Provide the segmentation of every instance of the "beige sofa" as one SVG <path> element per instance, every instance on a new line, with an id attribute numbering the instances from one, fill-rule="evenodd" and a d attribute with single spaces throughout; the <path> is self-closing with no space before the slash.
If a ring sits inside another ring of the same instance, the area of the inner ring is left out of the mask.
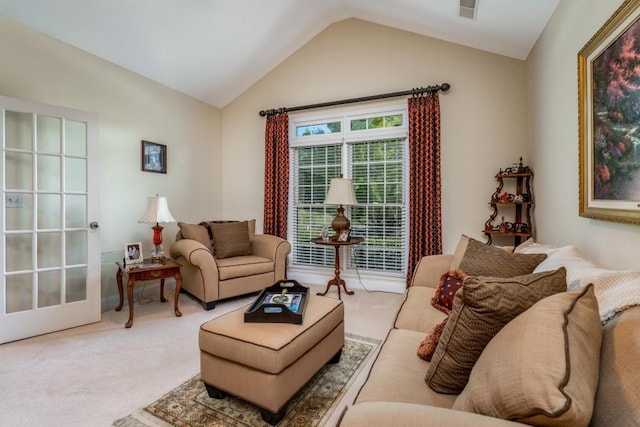
<path id="1" fill-rule="evenodd" d="M 217 301 L 236 296 L 259 291 L 286 277 L 286 259 L 291 250 L 290 242 L 273 235 L 255 234 L 255 220 L 249 221 L 207 221 L 196 224 L 179 223 L 180 229 L 176 237 L 176 241 L 170 248 L 170 256 L 182 265 L 181 271 L 183 278 L 182 289 L 198 299 L 206 310 L 213 309 Z M 218 231 L 219 236 L 214 236 L 214 231 Z M 229 231 L 229 227 L 235 228 Z M 224 248 L 225 254 L 221 253 Z"/>
<path id="2" fill-rule="evenodd" d="M 512 347 L 491 348 L 508 329 L 517 342 L 519 321 L 541 303 L 533 306 L 507 324 L 489 343 L 474 366 L 468 383 L 461 394 L 436 393 L 424 380 L 431 364 L 417 356 L 417 349 L 429 331 L 447 315 L 431 306 L 431 301 L 442 275 L 457 265 L 458 249 L 455 254 L 428 256 L 423 258 L 417 267 L 412 284 L 407 291 L 394 323 L 365 382 L 351 406 L 345 409 L 340 421 L 341 426 L 476 426 L 522 425 L 521 423 L 485 415 L 482 408 L 459 410 L 460 402 L 456 402 L 463 394 L 467 395 L 472 381 L 476 380 L 475 387 L 491 406 L 500 406 L 496 392 L 502 382 L 489 379 L 501 367 L 492 365 L 482 377 L 474 377 L 481 363 L 486 365 L 485 353 L 492 351 L 497 363 L 508 362 L 510 357 L 522 358 L 513 366 L 520 366 L 525 373 L 529 368 L 526 355 L 515 355 Z M 590 332 L 596 345 L 596 361 L 591 369 L 584 369 L 575 358 L 581 357 L 585 351 L 575 351 L 559 362 L 564 374 L 562 385 L 583 374 L 594 379 L 592 386 L 581 386 L 577 394 L 583 393 L 582 400 L 565 393 L 565 405 L 558 412 L 537 415 L 524 420 L 515 416 L 505 418 L 523 421 L 528 424 L 547 425 L 640 426 L 640 306 L 640 272 L 609 270 L 595 263 L 574 247 L 557 248 L 541 245 L 529 253 L 544 253 L 547 257 L 533 272 L 551 270 L 561 266 L 565 267 L 568 290 L 548 298 L 564 298 L 575 293 L 595 290 L 594 301 L 597 295 L 596 333 Z M 535 325 L 529 331 L 523 330 L 524 341 L 538 339 L 543 341 L 533 346 L 533 351 L 552 351 L 551 340 L 542 339 L 544 326 Z M 562 418 L 568 406 L 586 412 L 581 421 Z M 520 402 L 521 408 L 532 404 L 533 396 L 526 395 Z M 566 338 L 564 350 L 573 348 L 574 342 Z M 555 369 L 550 364 L 549 368 L 542 366 L 541 372 L 545 375 Z M 519 390 L 507 388 L 502 392 L 518 394 Z M 511 381 L 512 372 L 507 372 L 504 381 Z M 598 337 L 601 329 L 601 347 Z M 548 401 L 554 397 L 549 393 Z"/>

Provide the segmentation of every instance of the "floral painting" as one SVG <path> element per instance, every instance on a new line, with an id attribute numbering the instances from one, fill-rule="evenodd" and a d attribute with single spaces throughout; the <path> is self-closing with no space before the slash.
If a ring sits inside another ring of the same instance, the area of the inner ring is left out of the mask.
<path id="1" fill-rule="evenodd" d="M 593 62 L 593 97 L 594 147 L 593 151 L 594 161 L 594 199 L 640 200 L 640 22 L 637 21 L 629 28 Z"/>
<path id="2" fill-rule="evenodd" d="M 640 222 L 640 0 L 626 0 L 578 54 L 580 179 L 579 210 L 580 216 L 596 219 L 635 223 Z"/>

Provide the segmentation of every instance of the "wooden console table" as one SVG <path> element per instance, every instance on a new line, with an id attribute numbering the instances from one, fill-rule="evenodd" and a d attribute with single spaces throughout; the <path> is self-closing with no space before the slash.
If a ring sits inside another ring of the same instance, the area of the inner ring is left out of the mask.
<path id="1" fill-rule="evenodd" d="M 182 277 L 180 271 L 182 265 L 172 260 L 168 259 L 163 263 L 155 263 L 150 260 L 146 260 L 141 264 L 131 264 L 126 266 L 121 262 L 116 262 L 118 269 L 116 277 L 119 294 L 119 304 L 115 310 L 120 311 L 123 305 L 123 276 L 127 276 L 127 300 L 129 307 L 129 318 L 124 327 L 128 328 L 132 327 L 134 311 L 133 290 L 136 281 L 143 281 L 160 279 L 160 298 L 161 302 L 166 302 L 164 295 L 164 288 L 165 278 L 175 277 L 176 285 L 174 303 L 174 312 L 177 317 L 183 316 L 178 307 L 179 296 L 182 284 Z"/>
<path id="2" fill-rule="evenodd" d="M 364 241 L 364 238 L 360 237 L 352 237 L 347 241 L 340 241 L 332 239 L 325 241 L 321 238 L 315 238 L 311 240 L 314 244 L 332 246 L 335 248 L 334 273 L 334 278 L 329 281 L 325 291 L 316 295 L 325 296 L 333 285 L 337 286 L 339 299 L 341 299 L 340 287 L 342 286 L 347 295 L 353 295 L 355 292 L 347 290 L 345 282 L 340 276 L 340 248 L 344 246 L 356 245 Z"/>

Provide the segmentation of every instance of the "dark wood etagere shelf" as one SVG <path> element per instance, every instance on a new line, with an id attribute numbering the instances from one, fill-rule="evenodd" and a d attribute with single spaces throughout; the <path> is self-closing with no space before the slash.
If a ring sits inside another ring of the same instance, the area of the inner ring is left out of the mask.
<path id="1" fill-rule="evenodd" d="M 514 245 L 520 244 L 522 240 L 533 236 L 533 231 L 531 217 L 531 209 L 534 204 L 533 195 L 531 189 L 531 181 L 533 177 L 533 171 L 527 166 L 523 165 L 521 157 L 519 163 L 498 172 L 494 177 L 498 182 L 498 186 L 492 195 L 489 204 L 493 210 L 492 214 L 485 224 L 484 233 L 488 238 L 488 244 L 492 244 L 493 236 L 514 237 Z M 509 213 L 511 218 L 514 218 L 513 222 L 506 221 L 503 214 L 499 223 L 493 224 L 499 213 L 504 213 L 505 211 Z M 503 190 L 505 186 L 505 181 L 512 183 L 507 185 L 512 188 L 515 183 L 515 193 L 509 193 Z"/>

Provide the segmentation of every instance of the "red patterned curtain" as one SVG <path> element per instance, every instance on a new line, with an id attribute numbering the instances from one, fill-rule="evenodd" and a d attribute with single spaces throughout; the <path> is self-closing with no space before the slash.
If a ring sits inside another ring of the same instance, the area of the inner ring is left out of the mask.
<path id="1" fill-rule="evenodd" d="M 265 169 L 264 192 L 264 233 L 274 235 L 286 239 L 287 234 L 289 172 L 288 120 L 288 114 L 267 115 L 265 134 Z"/>
<path id="2" fill-rule="evenodd" d="M 407 287 L 411 282 L 415 267 L 423 256 L 442 253 L 441 195 L 440 162 L 440 110 L 438 93 L 434 92 L 408 99 L 409 127 L 409 191 L 410 195 L 409 228 L 410 232 L 407 277 Z"/>

